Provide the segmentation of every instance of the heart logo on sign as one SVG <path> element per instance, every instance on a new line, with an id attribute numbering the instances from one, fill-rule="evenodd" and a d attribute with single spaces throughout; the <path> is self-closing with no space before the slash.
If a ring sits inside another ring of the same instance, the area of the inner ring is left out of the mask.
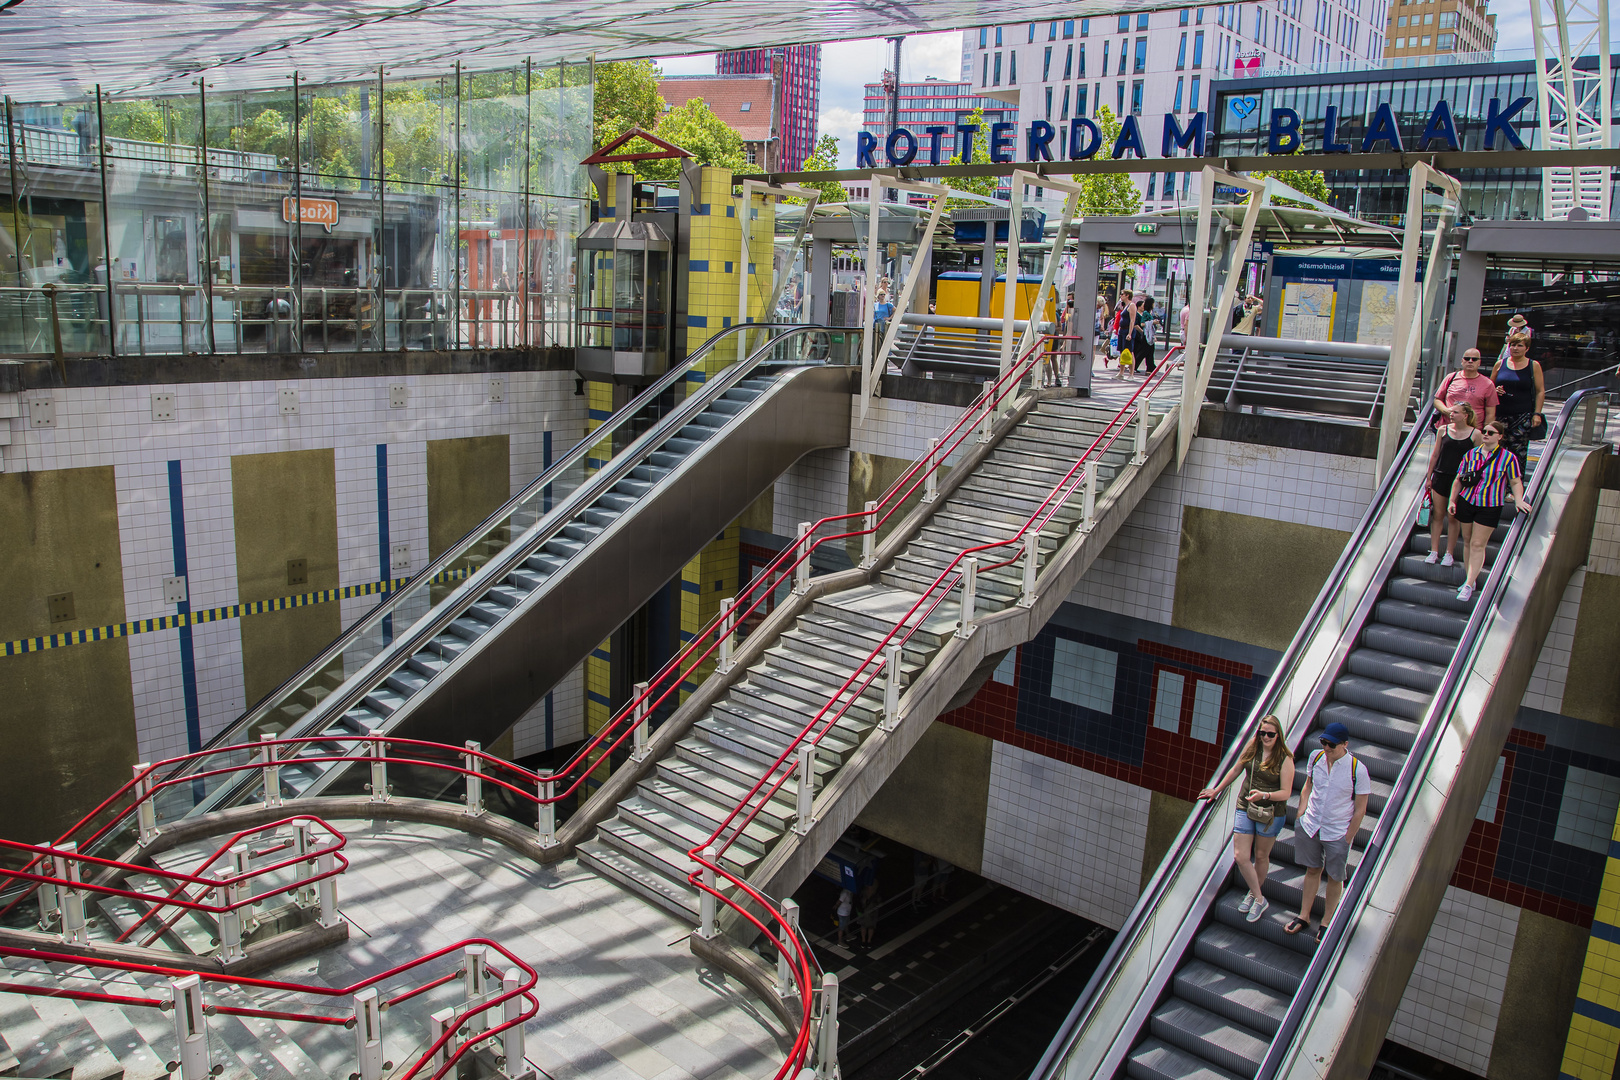
<path id="1" fill-rule="evenodd" d="M 1259 105 L 1259 99 L 1254 97 L 1231 98 L 1229 105 L 1232 111 L 1241 119 L 1246 119 L 1255 112 Z"/>

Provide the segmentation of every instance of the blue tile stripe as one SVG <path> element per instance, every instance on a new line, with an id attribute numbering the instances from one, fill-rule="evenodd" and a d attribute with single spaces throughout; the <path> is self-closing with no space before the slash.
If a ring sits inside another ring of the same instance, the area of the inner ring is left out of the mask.
<path id="1" fill-rule="evenodd" d="M 592 691 L 588 691 L 587 696 L 588 700 L 606 707 L 610 707 L 609 699 L 605 695 Z"/>
<path id="2" fill-rule="evenodd" d="M 380 580 L 387 580 L 392 572 L 389 511 L 387 443 L 376 445 L 376 473 Z M 384 644 L 391 643 L 393 636 L 393 621 L 391 613 L 382 619 L 382 635 Z"/>
<path id="3" fill-rule="evenodd" d="M 360 596 L 394 592 L 411 582 L 412 578 L 396 578 L 349 586 L 195 611 L 184 610 L 172 615 L 107 625 L 53 635 L 19 639 L 0 643 L 0 657 L 20 655 L 80 644 L 172 629 L 182 629 L 201 624 L 285 610 Z M 465 568 L 443 572 L 433 577 L 432 584 L 443 584 L 464 579 L 470 573 Z"/>
<path id="4" fill-rule="evenodd" d="M 1574 1012 L 1579 1015 L 1614 1028 L 1620 1028 L 1620 1011 L 1578 997 L 1575 1003 Z"/>
<path id="5" fill-rule="evenodd" d="M 1620 945 L 1620 927 L 1594 919 L 1589 936 Z"/>
<path id="6" fill-rule="evenodd" d="M 201 749 L 200 724 L 200 704 L 196 669 L 195 648 L 189 622 L 180 624 L 178 642 L 180 655 L 188 750 L 193 753 Z M 182 462 L 177 459 L 167 462 L 174 572 L 175 576 L 188 579 L 188 564 L 183 503 Z M 187 599 L 177 605 L 177 618 L 189 619 L 192 613 L 189 602 L 189 580 L 187 580 Z"/>

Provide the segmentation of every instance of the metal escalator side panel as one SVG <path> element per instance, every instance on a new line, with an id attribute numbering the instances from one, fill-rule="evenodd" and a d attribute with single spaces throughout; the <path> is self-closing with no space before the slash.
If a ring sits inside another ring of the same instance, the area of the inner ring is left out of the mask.
<path id="1" fill-rule="evenodd" d="M 1581 448 L 1560 453 L 1547 477 L 1546 497 L 1537 504 L 1524 545 L 1510 567 L 1498 604 L 1488 615 L 1467 665 L 1460 693 L 1445 718 L 1445 726 L 1419 765 L 1421 778 L 1393 814 L 1389 836 L 1370 871 L 1360 903 L 1345 912 L 1352 920 L 1342 947 L 1322 979 L 1299 1033 L 1282 1052 L 1280 1078 L 1364 1077 L 1373 1066 L 1451 878 L 1432 869 L 1453 866 L 1459 858 L 1570 576 L 1587 558 L 1606 455 Z"/>
<path id="2" fill-rule="evenodd" d="M 1231 869 L 1230 840 L 1236 795 L 1235 787 L 1189 818 L 1116 941 L 1034 1076 L 1084 1080 L 1111 1080 L 1120 1072 L 1208 916 Z M 1428 478 L 1427 453 L 1417 452 L 1413 441 L 1358 535 L 1341 578 L 1329 581 L 1315 623 L 1291 651 L 1293 659 L 1273 675 L 1252 716 L 1273 712 L 1283 718 L 1290 747 L 1297 751 L 1331 690 L 1406 542 Z M 1232 763 L 1224 760 L 1215 774 L 1218 778 Z M 1229 757 L 1242 749 L 1235 740 Z"/>
<path id="3" fill-rule="evenodd" d="M 469 738 L 487 743 L 501 734 L 644 603 L 806 452 L 848 444 L 850 368 L 806 367 L 785 372 L 743 412 L 689 454 L 501 620 L 453 660 L 441 674 L 388 720 L 387 735 L 459 743 Z"/>

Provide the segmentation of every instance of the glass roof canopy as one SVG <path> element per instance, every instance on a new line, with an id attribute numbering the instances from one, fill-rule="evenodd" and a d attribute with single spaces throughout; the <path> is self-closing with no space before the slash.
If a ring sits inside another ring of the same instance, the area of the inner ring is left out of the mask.
<path id="1" fill-rule="evenodd" d="M 862 0 L 814 0 L 786 5 L 778 0 L 522 0 L 358 0 L 289 4 L 284 0 L 10 0 L 0 0 L 0 35 L 6 54 L 0 65 L 0 91 L 22 102 L 62 101 L 90 93 L 97 84 L 109 93 L 187 94 L 204 73 L 213 89 L 262 89 L 283 86 L 295 70 L 311 82 L 334 83 L 373 77 L 380 65 L 394 78 L 443 74 L 458 60 L 470 70 L 486 70 L 532 59 L 536 64 L 636 58 L 957 29 L 1006 21 L 1069 19 L 1173 8 L 1179 3 L 1105 0 L 1031 0 L 1023 3 L 944 0 L 905 3 Z"/>

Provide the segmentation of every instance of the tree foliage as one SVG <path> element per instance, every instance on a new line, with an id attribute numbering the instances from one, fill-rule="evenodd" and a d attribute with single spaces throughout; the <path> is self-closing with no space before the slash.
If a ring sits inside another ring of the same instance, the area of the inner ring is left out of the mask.
<path id="1" fill-rule="evenodd" d="M 1140 211 L 1142 203 L 1141 195 L 1129 173 L 1107 174 L 1086 174 L 1080 181 L 1082 188 L 1079 213 L 1087 217 L 1135 215 Z M 1110 153 L 1121 128 L 1121 123 L 1108 106 L 1102 106 L 1094 118 L 1103 135 L 1098 154 Z"/>
<path id="2" fill-rule="evenodd" d="M 801 171 L 810 172 L 833 171 L 838 170 L 838 150 L 839 140 L 834 136 L 822 133 L 812 153 L 805 161 Z M 827 205 L 847 202 L 847 193 L 841 184 L 831 181 L 822 182 L 800 181 L 800 186 L 815 190 L 820 194 L 819 205 Z M 790 199 L 791 202 L 802 203 L 801 199 Z"/>
<path id="3" fill-rule="evenodd" d="M 667 105 L 659 93 L 658 84 L 661 72 L 653 61 L 645 59 L 596 64 L 593 106 L 593 127 L 598 147 L 633 127 L 652 130 L 667 109 Z"/>
<path id="4" fill-rule="evenodd" d="M 982 108 L 977 108 L 960 123 L 964 125 L 977 125 L 978 129 L 972 137 L 971 162 L 975 164 L 989 163 L 989 125 L 986 121 Z M 994 198 L 1001 183 L 1001 178 L 996 176 L 953 177 L 947 183 L 954 190 Z M 982 205 L 972 200 L 952 199 L 947 204 L 947 210 Z M 947 164 L 956 165 L 965 164 L 961 152 L 956 152 Z"/>
<path id="5" fill-rule="evenodd" d="M 738 171 L 748 168 L 745 143 L 740 134 L 723 120 L 700 98 L 695 98 L 664 113 L 650 130 L 654 135 L 687 151 L 693 157 L 687 161 L 672 158 L 606 164 L 601 167 L 610 172 L 633 172 L 643 180 L 674 181 L 683 165 L 693 163 Z M 619 152 L 652 151 L 660 148 L 635 137 L 620 148 Z M 621 128 L 607 135 L 606 143 L 628 128 Z"/>
<path id="6" fill-rule="evenodd" d="M 1272 176 L 1297 191 L 1325 203 L 1331 204 L 1332 196 L 1323 172 L 1319 170 L 1265 170 L 1246 174 L 1253 178 L 1262 180 Z M 1307 205 L 1295 200 L 1279 199 L 1281 205 L 1301 206 Z"/>

